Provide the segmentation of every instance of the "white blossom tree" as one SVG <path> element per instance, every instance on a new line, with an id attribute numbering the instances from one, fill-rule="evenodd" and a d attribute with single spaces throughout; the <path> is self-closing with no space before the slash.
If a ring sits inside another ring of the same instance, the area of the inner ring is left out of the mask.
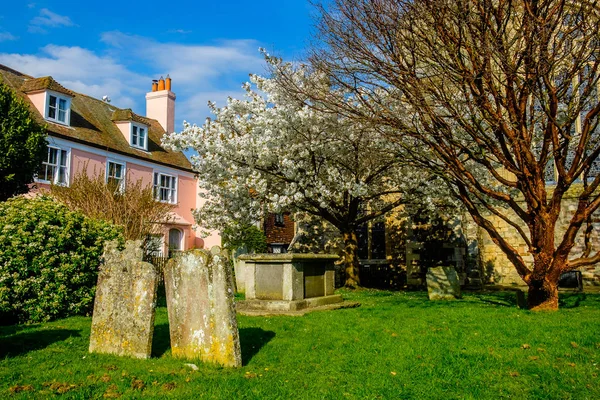
<path id="1" fill-rule="evenodd" d="M 250 83 L 245 84 L 246 98 L 242 100 L 229 98 L 226 106 L 218 109 L 213 102 L 209 105 L 215 116 L 214 120 L 208 119 L 202 127 L 185 123 L 183 132 L 165 137 L 162 144 L 180 150 L 191 148 L 199 153 L 191 159 L 199 178 L 199 184 L 204 190 L 205 205 L 196 211 L 197 222 L 207 228 L 221 230 L 227 226 L 259 220 L 265 211 L 303 211 L 328 221 L 339 230 L 344 242 L 344 257 L 347 287 L 359 286 L 356 227 L 378 217 L 402 204 L 417 202 L 422 205 L 432 201 L 431 190 L 440 190 L 434 179 L 429 179 L 407 162 L 406 147 L 389 141 L 383 133 L 369 126 L 359 124 L 337 114 L 318 111 L 314 104 L 287 95 L 274 76 L 267 78 L 252 74 Z M 285 71 L 298 86 L 308 85 L 323 91 L 330 91 L 329 82 L 321 75 L 311 73 L 305 68 L 288 64 L 266 54 L 266 58 L 275 76 Z M 350 102 L 355 100 L 341 93 L 330 93 Z"/>

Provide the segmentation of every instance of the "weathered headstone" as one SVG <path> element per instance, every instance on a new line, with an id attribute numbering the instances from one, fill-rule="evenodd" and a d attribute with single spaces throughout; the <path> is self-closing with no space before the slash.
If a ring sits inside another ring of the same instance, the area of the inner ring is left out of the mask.
<path id="1" fill-rule="evenodd" d="M 241 353 L 235 308 L 232 276 L 230 267 L 218 248 L 210 252 L 202 250 L 194 250 L 186 252 L 168 262 L 164 272 L 172 353 L 174 357 L 192 360 L 197 359 L 230 367 L 241 367 Z"/>
<path id="2" fill-rule="evenodd" d="M 460 287 L 458 275 L 453 267 L 436 267 L 432 268 L 429 268 L 426 275 L 426 279 L 429 298 L 431 300 L 448 300 L 458 298 L 460 298 Z"/>
<path id="3" fill-rule="evenodd" d="M 95 298 L 89 348 L 89 352 L 105 353 L 142 358 L 150 358 L 154 324 L 158 273 L 153 265 L 142 261 L 141 241 L 128 241 L 123 251 L 118 251 L 116 242 L 111 242 L 106 245 L 104 255 L 104 263 L 100 269 Z"/>

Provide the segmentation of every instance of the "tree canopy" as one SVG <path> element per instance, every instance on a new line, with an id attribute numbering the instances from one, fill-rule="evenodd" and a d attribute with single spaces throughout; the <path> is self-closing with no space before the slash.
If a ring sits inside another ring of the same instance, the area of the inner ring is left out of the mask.
<path id="1" fill-rule="evenodd" d="M 266 78 L 252 74 L 251 83 L 245 84 L 246 98 L 242 100 L 229 98 L 226 106 L 221 108 L 211 105 L 215 118 L 200 126 L 186 124 L 182 133 L 170 135 L 163 143 L 175 149 L 194 148 L 199 154 L 191 158 L 207 203 L 195 213 L 198 223 L 207 228 L 220 229 L 237 224 L 257 221 L 268 211 L 302 211 L 326 220 L 338 229 L 344 238 L 347 286 L 359 285 L 356 230 L 360 224 L 380 216 L 399 205 L 417 201 L 423 205 L 432 200 L 431 194 L 434 183 L 425 180 L 428 176 L 407 163 L 403 148 L 390 140 L 380 131 L 367 124 L 357 123 L 334 112 L 321 112 L 309 102 L 288 95 L 276 76 Z M 309 85 L 319 91 L 330 92 L 328 78 L 320 74 L 312 74 L 307 70 L 266 55 L 266 59 L 272 67 L 274 75 L 285 73 L 299 86 Z M 345 93 L 330 93 L 344 100 Z"/>
<path id="2" fill-rule="evenodd" d="M 400 141 L 411 138 L 428 151 L 412 154 L 414 162 L 444 178 L 455 197 L 461 201 L 475 221 L 505 253 L 529 288 L 529 306 L 534 309 L 554 309 L 558 307 L 557 283 L 561 273 L 600 261 L 600 253 L 591 249 L 592 215 L 600 205 L 600 160 L 598 74 L 600 47 L 600 12 L 597 1 L 539 0 L 379 0 L 334 0 L 321 7 L 321 44 L 312 55 L 312 67 L 328 77 L 332 88 L 354 94 L 358 102 L 348 103 L 310 88 L 297 86 L 286 76 L 281 84 L 298 98 L 309 98 L 325 110 L 342 114 L 361 124 L 370 124 L 390 133 L 389 138 Z M 533 262 L 527 261 L 517 247 L 503 236 L 494 220 L 498 218 L 518 232 Z M 576 197 L 576 206 L 566 227 L 558 229 L 557 224 L 568 191 Z M 585 249 L 580 255 L 572 256 L 576 236 L 585 224 Z"/>
<path id="3" fill-rule="evenodd" d="M 28 185 L 33 182 L 34 176 L 47 153 L 45 135 L 45 129 L 32 118 L 28 106 L 5 84 L 0 81 L 0 201 L 4 201 L 15 195 L 25 193 L 29 190 Z"/>

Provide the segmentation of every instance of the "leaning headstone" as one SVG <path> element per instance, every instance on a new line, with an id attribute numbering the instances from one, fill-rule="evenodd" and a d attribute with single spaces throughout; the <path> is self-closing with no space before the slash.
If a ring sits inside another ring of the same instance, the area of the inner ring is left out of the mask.
<path id="1" fill-rule="evenodd" d="M 429 268 L 426 275 L 426 279 L 429 298 L 431 300 L 448 300 L 458 298 L 460 298 L 460 287 L 458 275 L 453 267 L 436 267 L 432 268 Z"/>
<path id="2" fill-rule="evenodd" d="M 142 261 L 141 241 L 128 241 L 123 251 L 117 250 L 117 242 L 110 242 L 105 246 L 104 261 L 99 273 L 93 312 L 89 351 L 99 353 L 106 353 L 139 358 L 149 358 L 151 354 L 151 349 L 154 326 L 157 287 L 159 275 L 155 268 L 152 264 Z"/>
<path id="3" fill-rule="evenodd" d="M 241 367 L 241 353 L 235 309 L 233 283 L 231 269 L 226 259 L 217 247 L 210 252 L 203 250 L 194 250 L 185 252 L 168 262 L 164 272 L 171 342 L 171 349 L 173 357 L 191 360 L 197 359 L 230 367 Z"/>

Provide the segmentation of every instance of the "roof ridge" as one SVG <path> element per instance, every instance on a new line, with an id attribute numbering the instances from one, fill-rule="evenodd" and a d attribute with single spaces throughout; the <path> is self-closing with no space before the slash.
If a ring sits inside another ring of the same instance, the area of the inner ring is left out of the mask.
<path id="1" fill-rule="evenodd" d="M 0 64 L 0 69 L 1 69 L 19 76 L 22 77 L 33 79 L 35 79 L 35 78 L 29 75 L 28 75 L 2 64 Z"/>

